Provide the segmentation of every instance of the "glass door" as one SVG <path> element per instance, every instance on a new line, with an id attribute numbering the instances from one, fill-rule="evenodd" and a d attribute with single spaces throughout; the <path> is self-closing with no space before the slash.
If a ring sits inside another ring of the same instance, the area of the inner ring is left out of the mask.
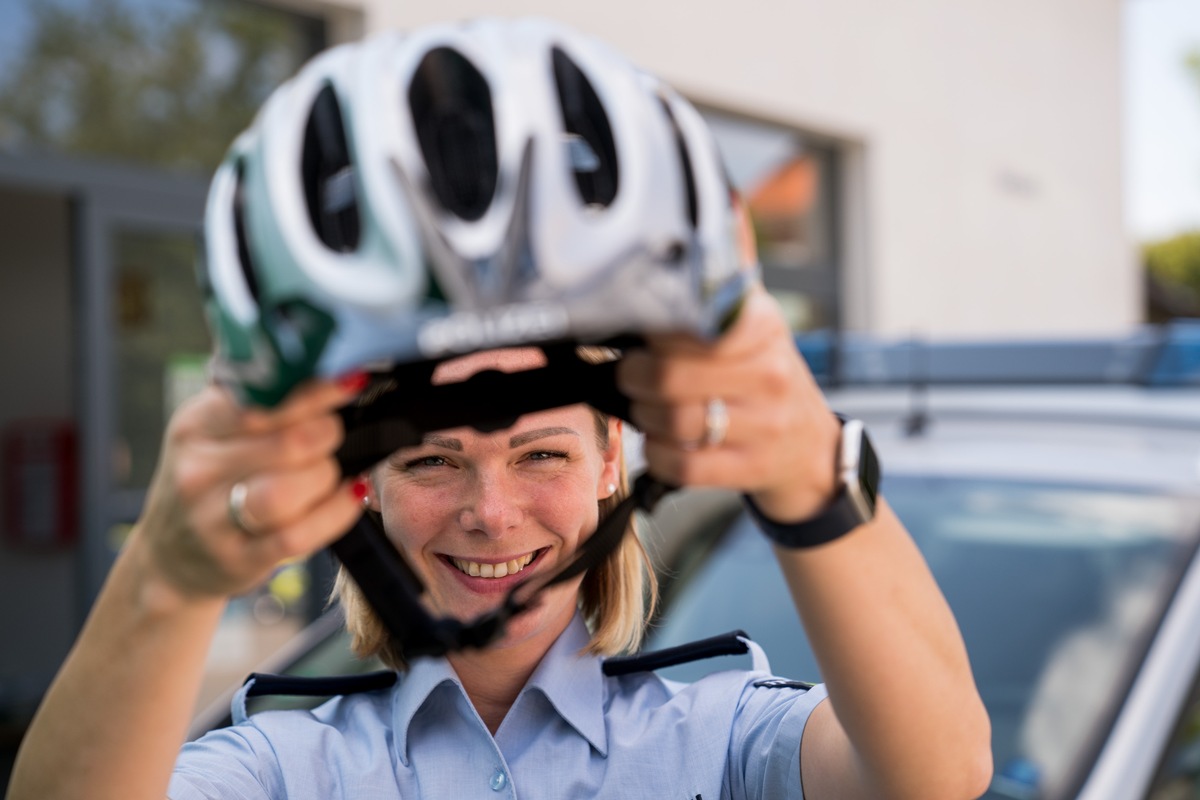
<path id="1" fill-rule="evenodd" d="M 89 588 L 95 592 L 140 513 L 157 463 L 163 434 L 173 410 L 207 383 L 207 363 L 212 347 L 195 273 L 201 245 L 203 186 L 180 187 L 173 204 L 134 202 L 134 198 L 99 200 L 91 219 L 95 260 L 89 281 L 104 284 L 87 293 L 89 335 L 85 343 L 89 396 L 84 424 L 85 492 L 102 500 L 86 504 L 102 513 L 91 514 L 85 542 Z M 214 700 L 298 632 L 308 619 L 310 571 L 306 563 L 284 564 L 264 587 L 231 603 L 210 653 L 200 705 Z"/>

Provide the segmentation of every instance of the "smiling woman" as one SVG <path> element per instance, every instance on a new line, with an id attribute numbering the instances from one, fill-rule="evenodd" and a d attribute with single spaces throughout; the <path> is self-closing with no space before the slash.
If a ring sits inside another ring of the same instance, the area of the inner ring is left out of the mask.
<path id="1" fill-rule="evenodd" d="M 23 746 L 9 800 L 60 798 L 456 798 L 491 791 L 532 800 L 583 797 L 876 798 L 952 800 L 978 795 L 990 775 L 987 722 L 954 621 L 917 550 L 885 501 L 849 504 L 850 490 L 874 500 L 878 472 L 850 466 L 874 463 L 862 425 L 838 423 L 797 349 L 780 307 L 761 286 L 748 221 L 701 117 L 685 99 L 602 44 L 546 20 L 483 20 L 379 37 L 324 53 L 273 96 L 216 173 L 209 197 L 204 284 L 217 345 L 212 385 L 172 416 L 145 509 Z M 731 644 L 756 653 L 754 669 L 723 672 L 685 686 L 661 679 L 637 659 L 606 663 L 604 656 L 637 647 L 651 598 L 647 561 L 624 516 L 681 485 L 713 485 L 741 492 L 774 550 L 829 683 L 817 687 L 774 677 L 757 645 L 734 635 Z M 204 655 L 228 598 L 260 583 L 279 563 L 331 544 L 351 575 L 340 581 L 360 650 L 378 653 L 401 673 L 305 712 L 244 715 L 179 750 Z M 454 315 L 479 322 L 487 352 L 429 352 L 421 331 Z M 500 309 L 548 307 L 571 324 L 530 348 L 525 327 L 486 326 Z M 622 451 L 626 423 L 642 431 L 647 471 L 629 490 Z M 582 363 L 579 346 L 612 345 L 616 363 Z M 363 519 L 364 501 L 380 519 L 381 532 Z"/>
<path id="2" fill-rule="evenodd" d="M 579 544 L 628 492 L 621 422 L 584 405 L 526 415 L 511 429 L 487 435 L 470 428 L 426 435 L 421 446 L 400 450 L 372 471 L 371 509 L 378 513 L 385 529 L 419 572 L 429 590 L 430 611 L 467 622 L 494 608 L 517 584 L 552 575 Z M 581 610 L 595 633 L 589 651 L 605 656 L 637 648 L 647 618 L 653 613 L 656 591 L 653 571 L 639 537 L 628 534 L 604 562 L 579 579 L 558 588 L 532 612 L 519 617 L 505 642 L 511 644 L 537 632 L 556 638 L 574 611 L 573 595 L 582 591 Z M 345 610 L 355 652 L 362 657 L 378 656 L 394 669 L 404 666 L 403 644 L 388 631 L 343 567 L 334 590 Z M 435 383 L 459 382 L 482 370 L 519 371 L 545 366 L 545 354 L 537 348 L 486 352 L 443 362 L 434 374 Z M 533 525 L 533 538 L 521 543 L 509 542 L 508 530 Z M 599 347 L 581 351 L 592 361 L 613 356 Z M 414 541 L 414 531 L 435 531 L 429 542 Z M 562 502 L 571 496 L 585 499 L 571 508 Z"/>

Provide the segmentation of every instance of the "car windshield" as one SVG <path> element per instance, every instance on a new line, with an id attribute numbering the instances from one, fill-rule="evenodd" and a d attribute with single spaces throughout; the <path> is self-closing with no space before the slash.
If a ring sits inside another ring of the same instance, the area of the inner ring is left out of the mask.
<path id="1" fill-rule="evenodd" d="M 992 480 L 892 475 L 884 487 L 889 502 L 908 527 L 926 557 L 961 626 L 979 689 L 991 715 L 996 778 L 987 797 L 1053 800 L 1064 796 L 1096 753 L 1096 732 L 1106 729 L 1196 543 L 1198 522 L 1196 500 L 1136 490 Z M 741 627 L 765 648 L 777 675 L 815 681 L 821 679 L 769 546 L 742 514 L 706 558 L 680 563 L 667 593 L 665 613 L 648 646 L 661 648 Z M 665 677 L 688 681 L 732 663 L 702 662 L 663 671 Z"/>

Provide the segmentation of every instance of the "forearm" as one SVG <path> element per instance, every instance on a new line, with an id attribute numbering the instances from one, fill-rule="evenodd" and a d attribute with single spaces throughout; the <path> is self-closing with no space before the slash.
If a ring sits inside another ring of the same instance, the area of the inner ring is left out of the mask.
<path id="1" fill-rule="evenodd" d="M 967 797 L 983 792 L 990 769 L 990 726 L 977 692 L 957 625 L 915 545 L 887 505 L 881 502 L 875 520 L 834 543 L 811 550 L 777 550 L 778 557 L 827 684 L 835 720 L 845 732 L 859 771 L 874 790 L 869 796 L 896 798 Z"/>
<path id="2" fill-rule="evenodd" d="M 56 678 L 23 741 L 8 792 L 8 800 L 50 800 L 80 797 L 163 800 L 171 771 L 191 716 L 209 645 L 226 602 L 221 598 L 187 599 L 147 573 L 141 537 L 136 532 L 117 561 L 76 644 Z"/>

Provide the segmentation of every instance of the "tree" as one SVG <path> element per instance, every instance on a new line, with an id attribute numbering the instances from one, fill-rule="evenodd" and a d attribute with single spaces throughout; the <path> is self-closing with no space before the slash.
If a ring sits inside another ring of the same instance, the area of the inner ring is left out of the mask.
<path id="1" fill-rule="evenodd" d="M 1177 235 L 1167 239 L 1145 245 L 1142 249 L 1143 261 L 1146 267 L 1150 321 L 1159 322 L 1175 317 L 1200 317 L 1200 230 Z"/>
<path id="2" fill-rule="evenodd" d="M 1175 317 L 1200 317 L 1200 228 L 1145 245 L 1142 249 L 1143 261 L 1146 269 L 1148 312 L 1151 321 L 1162 321 Z M 1194 80 L 1200 100 L 1200 47 L 1196 47 L 1185 57 L 1184 67 Z"/>
<path id="3" fill-rule="evenodd" d="M 0 81 L 0 146 L 11 149 L 44 150 L 208 172 L 216 166 L 231 141 L 248 123 L 267 94 L 321 44 L 317 41 L 298 41 L 297 17 L 233 0 L 213 2 L 132 3 L 127 0 L 90 0 L 81 5 L 60 0 L 25 0 L 32 30 L 21 53 Z"/>

